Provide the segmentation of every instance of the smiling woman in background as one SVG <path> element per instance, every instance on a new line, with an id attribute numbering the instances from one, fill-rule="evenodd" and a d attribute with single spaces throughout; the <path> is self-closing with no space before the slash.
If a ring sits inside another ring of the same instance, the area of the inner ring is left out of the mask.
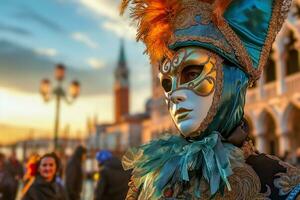
<path id="1" fill-rule="evenodd" d="M 56 183 L 55 178 L 56 180 L 56 174 L 59 168 L 59 159 L 56 155 L 55 153 L 48 153 L 41 157 L 38 163 L 38 170 L 35 179 L 22 199 L 23 200 L 42 200 L 40 199 L 47 200 L 67 200 L 64 190 L 60 184 Z"/>

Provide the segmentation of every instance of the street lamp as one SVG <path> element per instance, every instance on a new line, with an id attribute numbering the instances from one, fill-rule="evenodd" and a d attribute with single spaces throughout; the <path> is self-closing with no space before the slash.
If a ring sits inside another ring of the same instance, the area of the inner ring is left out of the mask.
<path id="1" fill-rule="evenodd" d="M 60 113 L 60 108 L 61 100 L 63 99 L 68 104 L 72 104 L 74 101 L 78 96 L 80 92 L 80 84 L 79 82 L 75 80 L 70 84 L 69 89 L 69 95 L 67 94 L 66 93 L 62 86 L 62 81 L 64 80 L 65 74 L 65 66 L 62 64 L 57 64 L 55 70 L 55 78 L 57 81 L 57 85 L 56 87 L 52 89 L 51 86 L 51 82 L 47 79 L 43 79 L 40 84 L 40 92 L 45 102 L 50 102 L 51 98 L 55 98 L 56 104 L 55 114 L 54 133 L 54 138 L 53 140 L 54 144 L 54 148 L 57 149 L 58 145 L 58 133 L 59 129 Z"/>

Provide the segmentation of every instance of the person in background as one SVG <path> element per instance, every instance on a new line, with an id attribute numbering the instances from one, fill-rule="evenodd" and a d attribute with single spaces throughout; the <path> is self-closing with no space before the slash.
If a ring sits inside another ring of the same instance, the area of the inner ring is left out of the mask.
<path id="1" fill-rule="evenodd" d="M 96 155 L 96 159 L 99 165 L 99 179 L 96 187 L 94 196 L 94 200 L 121 200 L 125 199 L 128 189 L 128 182 L 130 178 L 131 173 L 128 171 L 124 171 L 122 167 L 121 162 L 118 158 L 112 155 L 112 153 L 106 150 L 100 150 Z"/>
<path id="2" fill-rule="evenodd" d="M 19 183 L 22 179 L 24 172 L 22 164 L 18 160 L 16 156 L 16 152 L 14 151 L 13 151 L 7 162 L 7 170 L 11 175 L 14 179 L 13 191 L 12 195 L 12 199 L 16 199 L 16 196 L 18 191 Z"/>
<path id="3" fill-rule="evenodd" d="M 40 158 L 40 156 L 36 153 L 34 153 L 29 156 L 25 165 L 25 173 L 23 177 L 23 180 L 24 186 L 21 191 L 21 196 L 24 196 L 26 192 L 27 192 L 29 188 L 33 183 L 38 170 L 38 165 Z"/>
<path id="4" fill-rule="evenodd" d="M 55 153 L 48 153 L 44 155 L 43 155 L 38 162 L 37 167 L 37 174 L 36 174 L 33 182 L 32 183 L 24 193 L 22 200 L 67 200 L 67 198 L 63 187 L 55 181 L 56 177 L 56 174 L 59 168 L 59 159 Z"/>
<path id="5" fill-rule="evenodd" d="M 86 158 L 86 150 L 87 149 L 82 146 L 78 146 L 75 150 L 74 154 L 73 154 L 68 162 L 66 167 L 65 178 L 65 185 L 69 200 L 80 200 L 81 192 L 82 192 L 84 176 L 83 165 L 84 161 Z"/>
<path id="6" fill-rule="evenodd" d="M 9 172 L 8 172 L 6 167 L 5 166 L 5 158 L 4 154 L 0 153 L 0 200 L 14 200 L 15 197 L 14 192 L 14 183 L 15 183 L 14 179 Z"/>

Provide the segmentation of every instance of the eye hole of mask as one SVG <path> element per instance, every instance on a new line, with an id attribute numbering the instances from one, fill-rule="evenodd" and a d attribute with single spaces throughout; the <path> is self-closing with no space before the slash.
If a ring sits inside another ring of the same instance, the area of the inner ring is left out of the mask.
<path id="1" fill-rule="evenodd" d="M 195 79 L 199 76 L 200 76 L 203 70 L 204 66 L 202 65 L 189 65 L 185 67 L 184 68 L 181 72 L 180 80 L 180 84 L 188 83 L 189 82 Z"/>
<path id="2" fill-rule="evenodd" d="M 162 83 L 162 87 L 164 88 L 165 92 L 170 92 L 172 88 L 172 80 L 168 78 L 163 78 Z"/>

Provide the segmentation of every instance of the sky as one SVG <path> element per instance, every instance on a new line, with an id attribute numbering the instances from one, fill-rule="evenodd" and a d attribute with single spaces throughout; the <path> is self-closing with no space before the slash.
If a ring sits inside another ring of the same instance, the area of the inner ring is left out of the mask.
<path id="1" fill-rule="evenodd" d="M 130 106 L 131 113 L 143 112 L 146 100 L 151 96 L 150 84 L 150 66 L 147 56 L 143 55 L 144 45 L 135 41 L 135 26 L 129 22 L 128 17 L 120 17 L 118 12 L 119 0 L 2 0 L 0 8 L 0 130 L 1 138 L 0 143 L 7 143 L 28 137 L 32 134 L 36 137 L 48 136 L 52 134 L 54 124 L 54 100 L 46 104 L 38 92 L 40 83 L 43 78 L 51 79 L 51 85 L 55 87 L 54 66 L 58 63 L 63 63 L 67 69 L 63 87 L 67 89 L 72 80 L 78 80 L 81 85 L 81 94 L 71 106 L 63 103 L 61 113 L 61 129 L 69 125 L 71 133 L 82 132 L 83 137 L 86 130 L 86 122 L 88 117 L 97 119 L 99 123 L 113 122 L 113 84 L 114 80 L 113 72 L 117 64 L 121 42 L 123 38 L 127 62 L 130 72 L 131 99 Z"/>

